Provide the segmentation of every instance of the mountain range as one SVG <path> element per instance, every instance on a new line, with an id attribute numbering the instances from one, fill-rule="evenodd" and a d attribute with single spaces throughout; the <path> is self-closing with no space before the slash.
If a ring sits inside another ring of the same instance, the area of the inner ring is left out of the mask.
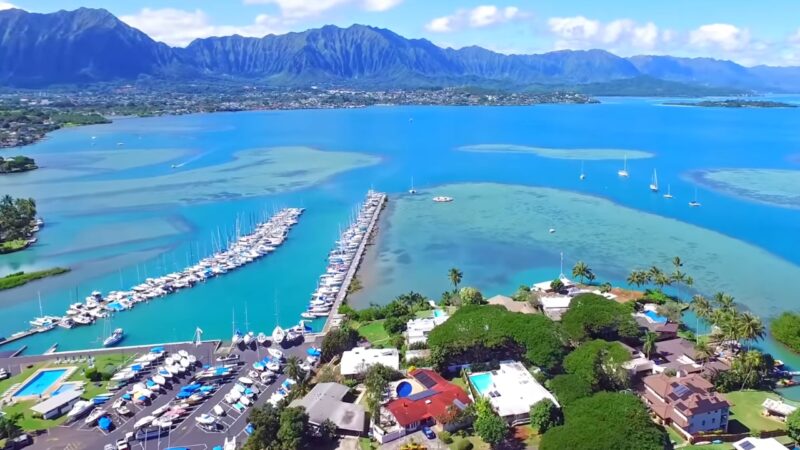
<path id="1" fill-rule="evenodd" d="M 26 87 L 131 80 L 147 77 L 181 80 L 207 78 L 254 80 L 276 86 L 344 86 L 370 88 L 404 87 L 467 86 L 500 87 L 523 90 L 563 88 L 625 90 L 633 86 L 646 86 L 655 92 L 667 88 L 729 92 L 757 91 L 800 92 L 800 67 L 745 67 L 733 62 L 708 58 L 686 58 L 667 56 L 636 56 L 624 58 L 603 50 L 567 50 L 527 55 L 505 55 L 475 46 L 458 49 L 442 48 L 425 39 L 407 39 L 389 30 L 361 25 L 344 28 L 333 26 L 259 38 L 232 36 L 197 39 L 185 48 L 171 47 L 126 24 L 106 10 L 82 8 L 76 10 L 42 14 L 15 9 L 0 11 L 0 85 Z"/>

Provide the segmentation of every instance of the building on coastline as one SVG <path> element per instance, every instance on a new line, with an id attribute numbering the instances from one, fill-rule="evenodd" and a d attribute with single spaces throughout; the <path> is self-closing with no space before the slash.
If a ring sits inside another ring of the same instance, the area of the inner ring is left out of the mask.
<path id="1" fill-rule="evenodd" d="M 713 356 L 704 362 L 696 350 L 694 344 L 687 340 L 680 338 L 675 338 L 656 342 L 655 349 L 650 358 L 653 362 L 653 372 L 660 373 L 670 370 L 674 371 L 677 375 L 700 374 L 704 374 L 708 375 L 717 372 L 721 372 L 729 370 L 730 366 L 726 363 Z"/>
<path id="2" fill-rule="evenodd" d="M 371 429 L 374 438 L 381 444 L 395 440 L 419 430 L 424 426 L 430 426 L 451 432 L 470 424 L 461 420 L 459 415 L 472 401 L 462 388 L 446 380 L 440 374 L 428 369 L 415 369 L 408 374 L 408 378 L 396 384 L 395 398 L 382 406 L 379 417 L 373 417 Z M 403 392 L 406 387 L 410 392 Z"/>
<path id="3" fill-rule="evenodd" d="M 735 450 L 786 450 L 787 447 L 774 438 L 763 438 L 747 437 L 732 444 Z"/>
<path id="4" fill-rule="evenodd" d="M 83 393 L 83 389 L 75 389 L 53 396 L 46 400 L 36 404 L 30 408 L 34 415 L 39 416 L 47 420 L 59 417 L 68 412 L 80 399 Z"/>
<path id="5" fill-rule="evenodd" d="M 394 370 L 399 370 L 399 354 L 398 350 L 393 348 L 375 349 L 369 349 L 357 347 L 349 351 L 344 352 L 341 359 L 340 368 L 342 376 L 358 376 L 364 373 L 371 366 L 377 364 L 381 364 Z"/>
<path id="6" fill-rule="evenodd" d="M 406 339 L 407 344 L 410 345 L 417 343 L 427 343 L 428 334 L 437 326 L 445 322 L 450 316 L 446 313 L 436 309 L 433 316 L 429 318 L 418 318 L 412 319 L 407 322 Z"/>
<path id="7" fill-rule="evenodd" d="M 713 392 L 713 385 L 700 375 L 695 374 L 679 377 L 671 377 L 660 373 L 644 377 L 643 382 L 642 398 L 661 423 L 670 425 L 686 438 L 691 439 L 700 433 L 705 433 L 719 430 L 723 432 L 727 431 L 730 405 L 728 401 L 720 394 Z"/>
<path id="8" fill-rule="evenodd" d="M 497 295 L 488 299 L 487 303 L 490 305 L 495 305 L 502 306 L 511 312 L 516 312 L 526 314 L 534 314 L 538 312 L 535 308 L 525 301 L 515 301 L 510 297 L 502 295 Z"/>
<path id="9" fill-rule="evenodd" d="M 360 436 L 364 434 L 367 426 L 365 409 L 361 406 L 344 400 L 350 396 L 350 389 L 346 386 L 336 383 L 318 383 L 303 399 L 296 399 L 290 403 L 291 407 L 303 406 L 309 416 L 309 423 L 317 428 L 327 420 L 331 420 L 336 426 L 338 435 Z"/>
<path id="10" fill-rule="evenodd" d="M 547 399 L 559 406 L 558 402 L 552 394 L 539 383 L 522 363 L 514 361 L 504 361 L 499 363 L 499 369 L 488 372 L 473 373 L 469 375 L 470 382 L 479 396 L 487 398 L 496 412 L 511 425 L 519 425 L 530 422 L 530 407 L 543 399 Z"/>

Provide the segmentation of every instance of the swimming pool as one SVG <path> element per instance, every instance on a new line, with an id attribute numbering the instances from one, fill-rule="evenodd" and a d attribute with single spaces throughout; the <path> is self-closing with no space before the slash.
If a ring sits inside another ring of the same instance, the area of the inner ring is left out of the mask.
<path id="1" fill-rule="evenodd" d="M 433 312 L 433 317 L 440 317 L 444 315 L 444 313 L 442 310 L 438 309 L 434 309 Z"/>
<path id="2" fill-rule="evenodd" d="M 413 388 L 411 384 L 406 381 L 400 381 L 396 387 L 396 391 L 397 397 L 401 398 L 408 397 L 412 392 Z"/>
<path id="3" fill-rule="evenodd" d="M 652 311 L 647 310 L 644 314 L 654 322 L 657 323 L 666 323 L 668 319 L 665 317 L 660 315 L 653 311 Z"/>
<path id="4" fill-rule="evenodd" d="M 61 383 L 57 389 L 50 393 L 51 396 L 53 396 L 78 389 L 81 383 L 77 382 L 68 382 L 66 383 Z"/>
<path id="5" fill-rule="evenodd" d="M 16 391 L 13 397 L 38 396 L 44 393 L 67 372 L 68 369 L 46 369 L 40 371 L 27 381 L 22 388 Z"/>
<path id="6" fill-rule="evenodd" d="M 485 396 L 487 392 L 491 387 L 492 383 L 492 378 L 491 373 L 487 372 L 475 374 L 468 376 L 471 383 L 481 396 Z"/>

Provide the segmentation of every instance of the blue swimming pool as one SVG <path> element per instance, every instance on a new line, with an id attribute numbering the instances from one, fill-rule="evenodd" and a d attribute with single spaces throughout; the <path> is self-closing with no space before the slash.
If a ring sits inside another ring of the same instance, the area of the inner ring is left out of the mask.
<path id="1" fill-rule="evenodd" d="M 80 383 L 75 382 L 73 383 L 61 383 L 61 385 L 49 395 L 53 396 L 57 396 L 56 395 L 75 390 L 80 386 Z"/>
<path id="2" fill-rule="evenodd" d="M 433 317 L 440 317 L 444 315 L 444 313 L 442 310 L 438 309 L 434 309 L 433 312 Z"/>
<path id="3" fill-rule="evenodd" d="M 666 323 L 668 319 L 665 317 L 660 315 L 653 311 L 646 311 L 644 314 L 654 322 L 657 323 Z"/>
<path id="4" fill-rule="evenodd" d="M 492 382 L 492 378 L 491 373 L 487 372 L 471 375 L 469 377 L 471 383 L 481 396 L 485 396 L 487 391 L 491 388 Z"/>
<path id="5" fill-rule="evenodd" d="M 18 390 L 13 397 L 36 396 L 40 395 L 45 392 L 59 379 L 67 372 L 67 369 L 47 369 L 39 372 L 31 379 L 26 382 L 23 387 Z"/>
<path id="6" fill-rule="evenodd" d="M 397 384 L 396 389 L 397 397 L 402 398 L 407 397 L 412 393 L 413 387 L 408 381 L 402 381 Z"/>

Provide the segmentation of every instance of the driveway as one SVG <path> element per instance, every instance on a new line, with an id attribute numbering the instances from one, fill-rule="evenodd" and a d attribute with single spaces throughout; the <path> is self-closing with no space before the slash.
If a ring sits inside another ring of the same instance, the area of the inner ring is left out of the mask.
<path id="1" fill-rule="evenodd" d="M 432 440 L 427 439 L 421 431 L 420 431 L 407 435 L 402 438 L 381 445 L 381 450 L 399 450 L 404 444 L 413 442 L 421 444 L 425 446 L 430 450 L 448 450 L 448 446 L 438 439 L 438 437 Z"/>

